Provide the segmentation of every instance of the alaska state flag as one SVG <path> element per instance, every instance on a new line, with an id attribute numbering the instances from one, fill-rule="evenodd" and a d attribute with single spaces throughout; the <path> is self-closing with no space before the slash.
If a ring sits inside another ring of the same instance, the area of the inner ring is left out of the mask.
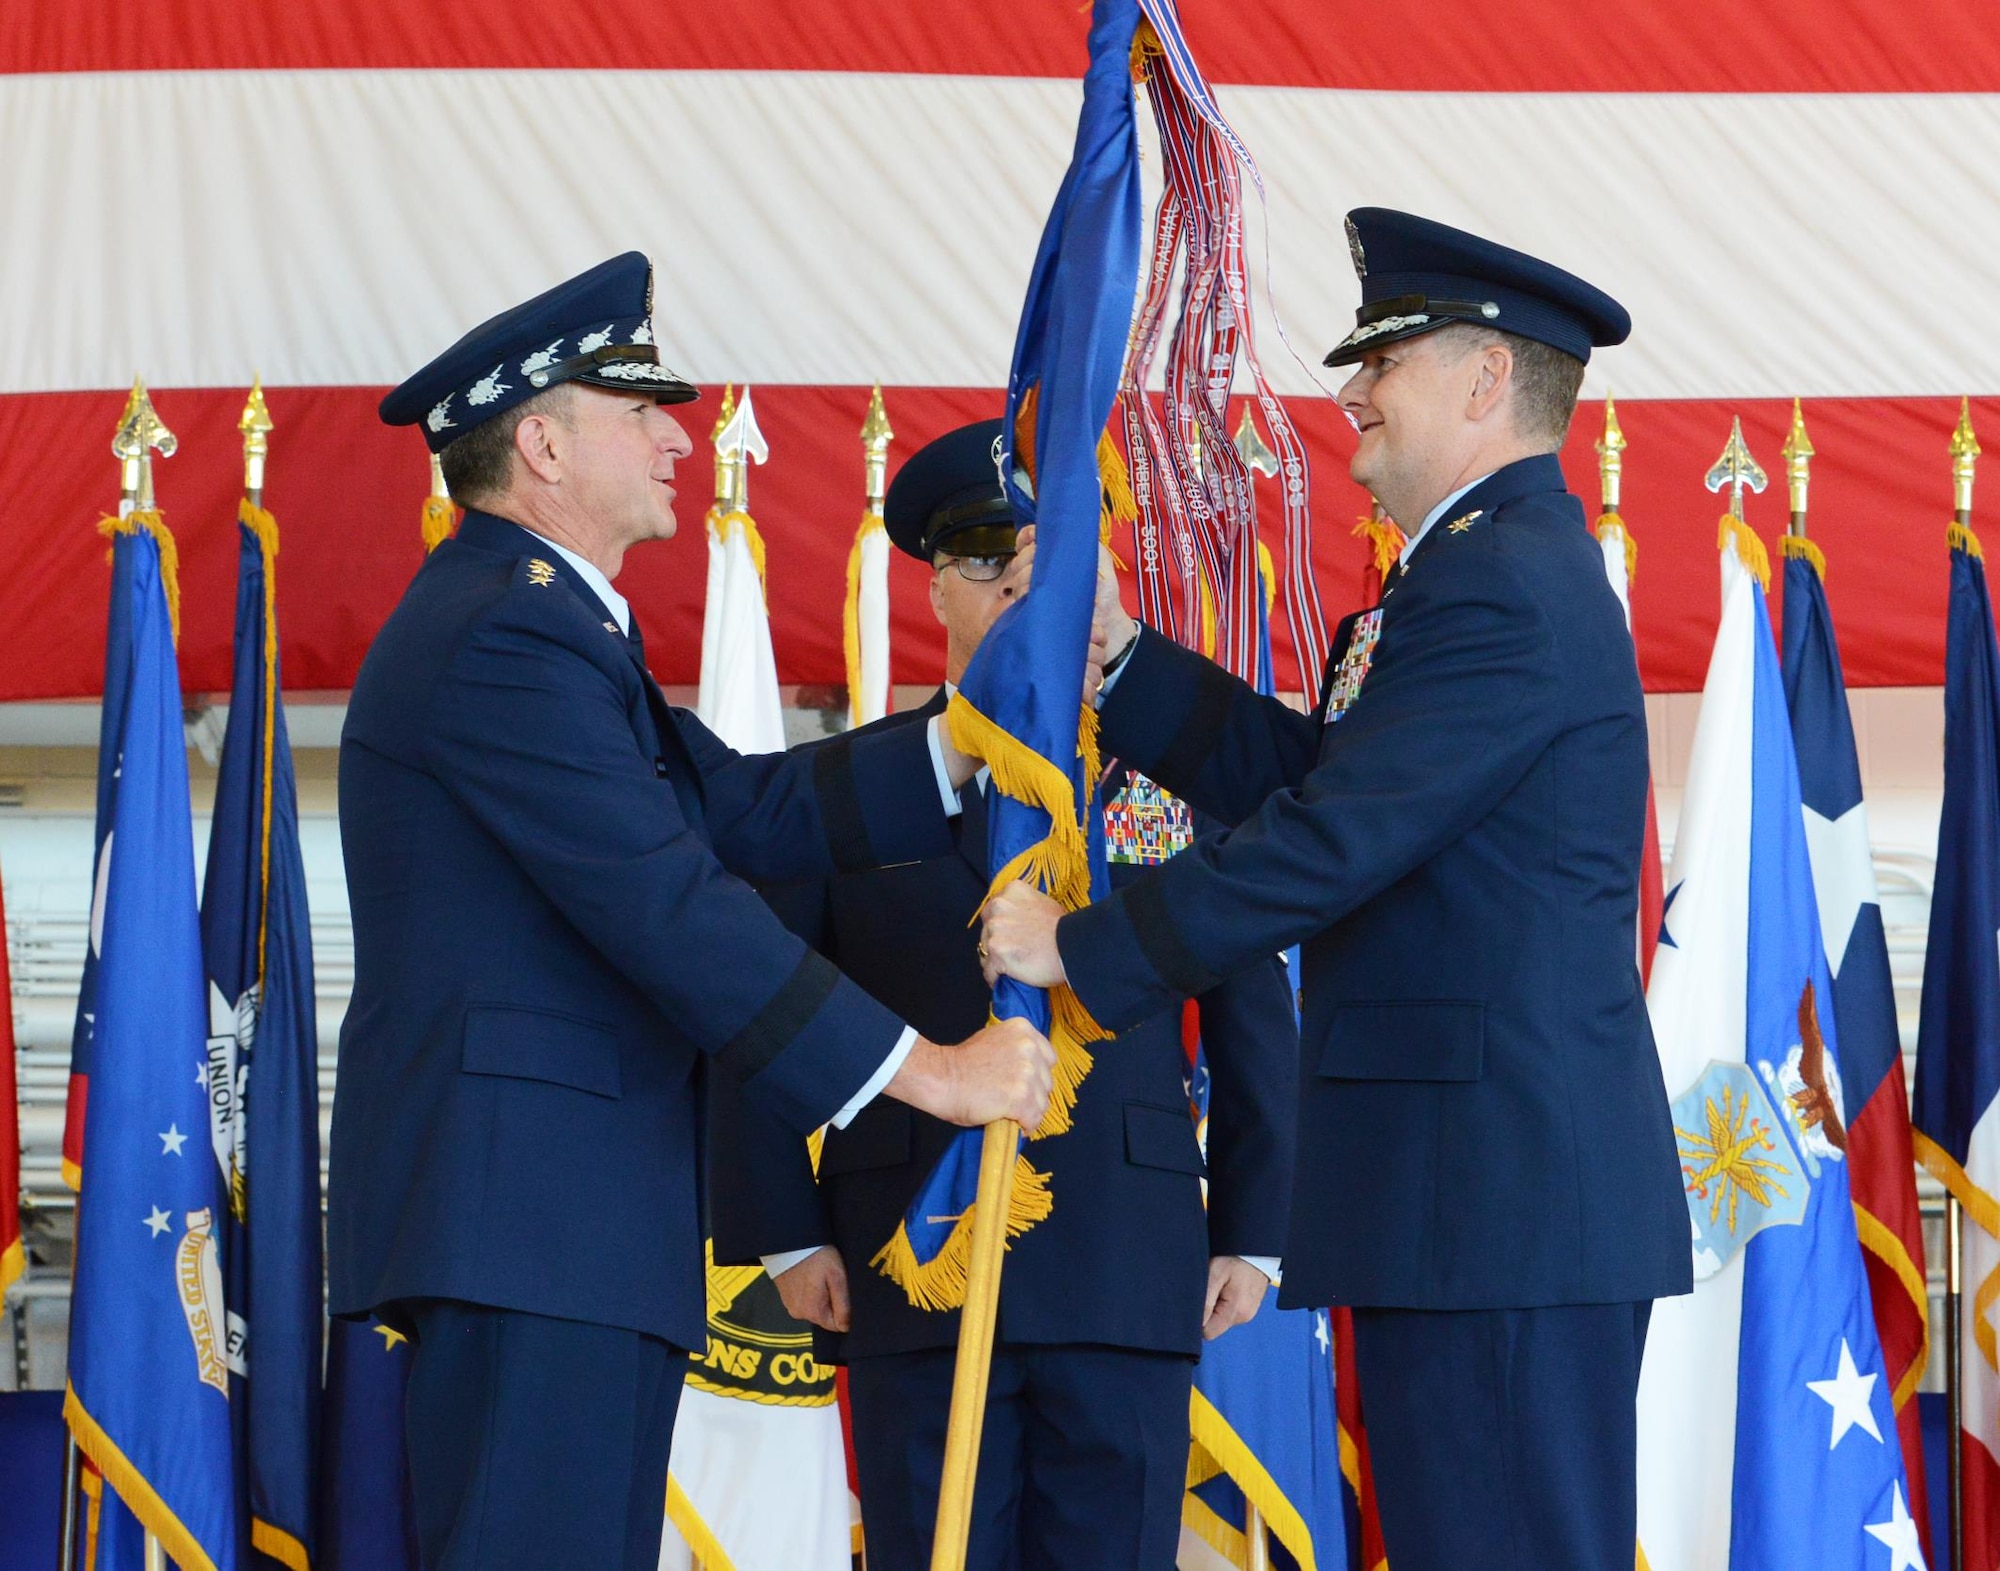
<path id="1" fill-rule="evenodd" d="M 313 1571 L 420 1571 L 404 1436 L 405 1396 L 410 1364 L 408 1339 L 377 1321 L 332 1320 L 328 1333 L 318 1509 L 319 1543 Z"/>
<path id="2" fill-rule="evenodd" d="M 220 1246 L 228 1195 L 210 1145 L 207 1036 L 181 701 L 154 515 L 135 514 L 121 523 L 114 550 L 128 559 L 117 578 L 130 631 L 125 672 L 108 671 L 106 687 L 127 686 L 122 724 L 99 769 L 117 777 L 111 819 L 100 854 L 94 1055 L 85 1136 L 89 1159 L 79 1197 L 66 1416 L 80 1447 L 183 1571 L 236 1571 L 240 1507 L 232 1456 L 229 1351 Z"/>
<path id="3" fill-rule="evenodd" d="M 1929 1520 L 1916 1389 L 1929 1355 L 1928 1302 L 1906 1087 L 1891 971 L 1872 858 L 1858 760 L 1837 644 L 1816 550 L 1788 540 L 1784 565 L 1783 676 L 1798 766 L 1807 842 L 1831 985 L 1842 1085 L 1846 1090 L 1849 1174 L 1877 1334 L 1881 1342 L 1908 1482 L 1909 1508 L 1927 1540 Z"/>
<path id="4" fill-rule="evenodd" d="M 1966 1571 L 1993 1571 L 2000 1563 L 2000 1367 L 1996 1367 L 1995 1295 L 2000 1292 L 2000 656 L 1979 542 L 1969 529 L 1956 523 L 1950 530 L 1950 577 L 1945 674 L 1945 782 L 1923 984 L 1919 1045 L 1912 1110 L 1919 1157 L 1963 1206 L 1963 1552 Z"/>
<path id="5" fill-rule="evenodd" d="M 1837 1018 L 1815 895 L 1785 692 L 1761 587 L 1763 550 L 1740 522 L 1723 535 L 1723 613 L 1704 691 L 1648 1000 L 1686 1176 L 1697 1288 L 1655 1306 L 1642 1372 L 1639 1407 L 1639 1548 L 1651 1571 L 1914 1571 L 1924 1565 L 1853 1216 Z"/>
<path id="6" fill-rule="evenodd" d="M 272 574 L 277 529 L 269 514 L 244 503 L 239 526 L 239 571 L 232 692 L 221 753 L 201 917 L 207 986 L 209 1100 L 214 1158 L 229 1195 L 229 1223 L 222 1231 L 231 1341 L 232 1397 L 253 1549 L 292 1571 L 308 1571 L 314 1554 L 314 1471 L 321 1379 L 322 1271 L 316 1021 L 311 945 L 292 760 L 281 702 Z"/>
<path id="7" fill-rule="evenodd" d="M 956 745 L 988 763 L 996 791 L 988 841 L 995 882 L 1027 877 L 1074 910 L 1104 884 L 1100 815 L 1095 812 L 1094 712 L 1083 722 L 1083 683 L 1097 573 L 1102 492 L 1097 453 L 1120 379 L 1137 286 L 1142 198 L 1130 58 L 1140 14 L 1139 0 L 1095 0 L 1083 97 L 1073 154 L 1040 242 L 1014 349 L 998 467 L 1019 523 L 1037 526 L 1031 593 L 1002 613 L 982 641 L 946 714 Z M 945 1308 L 961 1304 L 982 1133 L 969 1129 L 947 1150 L 876 1263 L 922 1307 Z M 1083 1044 L 1095 1031 L 1078 1005 L 1004 978 L 993 998 L 996 1018 L 1026 1018 L 1051 1037 L 1058 1050 L 1056 1099 L 1038 1134 L 1060 1134 L 1091 1059 Z M 1046 1179 L 1019 1162 L 1008 1231 L 1018 1233 L 1048 1211 Z"/>

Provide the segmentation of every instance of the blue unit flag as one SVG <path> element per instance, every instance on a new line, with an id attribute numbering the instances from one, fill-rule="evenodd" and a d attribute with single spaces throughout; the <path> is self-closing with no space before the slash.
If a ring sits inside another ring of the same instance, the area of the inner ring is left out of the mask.
<path id="1" fill-rule="evenodd" d="M 102 910 L 92 1074 L 85 1133 L 90 1157 L 79 1202 L 66 1416 L 80 1446 L 183 1571 L 233 1571 L 239 1564 L 239 1496 L 232 1454 L 229 1350 L 220 1248 L 228 1195 L 209 1145 L 207 1025 L 196 901 L 189 792 L 177 670 L 154 514 L 125 519 L 114 548 L 130 557 L 124 583 L 130 627 L 128 698 L 116 749 L 101 761 L 118 776 L 100 881 Z"/>
<path id="2" fill-rule="evenodd" d="M 234 670 L 228 723 L 223 742 L 203 898 L 202 937 L 206 969 L 211 1141 L 231 1202 L 223 1237 L 232 1344 L 232 1389 L 252 1548 L 293 1571 L 308 1571 L 313 1561 L 315 1476 L 321 1378 L 322 1270 L 316 1020 L 311 945 L 291 753 L 281 704 L 273 571 L 277 529 L 270 515 L 245 503 L 241 512 Z"/>

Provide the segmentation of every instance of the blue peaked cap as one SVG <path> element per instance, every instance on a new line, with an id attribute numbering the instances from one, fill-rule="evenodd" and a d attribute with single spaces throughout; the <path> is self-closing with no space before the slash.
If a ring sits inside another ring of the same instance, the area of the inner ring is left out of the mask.
<path id="1" fill-rule="evenodd" d="M 421 424 L 430 451 L 440 452 L 456 438 L 548 388 L 568 381 L 649 393 L 661 402 L 683 403 L 700 396 L 693 385 L 660 363 L 651 325 L 652 265 L 643 252 L 631 251 L 611 259 L 479 325 L 388 394 L 378 407 L 381 420 L 392 426 Z"/>
<path id="2" fill-rule="evenodd" d="M 951 430 L 912 454 L 897 473 L 884 499 L 884 529 L 899 548 L 929 565 L 940 550 L 963 556 L 1002 555 L 1015 551 L 1016 526 L 1011 505 L 1001 485 L 998 467 L 1003 421 L 996 417 Z M 1032 496 L 1032 484 L 1017 470 L 1016 481 Z"/>
<path id="3" fill-rule="evenodd" d="M 1618 302 L 1589 283 L 1549 263 L 1435 221 L 1384 208 L 1363 207 L 1347 214 L 1346 232 L 1363 299 L 1353 331 L 1324 358 L 1328 367 L 1354 363 L 1370 350 L 1457 322 L 1489 327 L 1547 344 L 1587 363 L 1592 348 L 1621 344 L 1632 330 L 1629 314 Z"/>

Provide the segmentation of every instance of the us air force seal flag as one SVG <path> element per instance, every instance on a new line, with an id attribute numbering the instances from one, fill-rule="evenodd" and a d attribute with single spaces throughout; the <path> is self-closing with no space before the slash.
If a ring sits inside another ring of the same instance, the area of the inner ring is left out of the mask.
<path id="1" fill-rule="evenodd" d="M 1724 609 L 1703 698 L 1648 1002 L 1674 1110 L 1698 1276 L 1694 1295 L 1658 1302 L 1646 1348 L 1639 1403 L 1639 1545 L 1652 1571 L 1773 1571 L 1793 1567 L 1910 1571 L 1923 1565 L 1853 1218 L 1837 1025 L 1813 885 L 1786 699 L 1761 586 L 1763 551 L 1742 527 L 1724 537 Z"/>
<path id="2" fill-rule="evenodd" d="M 1968 527 L 1951 528 L 1950 585 L 1945 676 L 1944 792 L 1923 986 L 1919 1043 L 1912 1111 L 1919 1157 L 1964 1206 L 1963 1500 L 1964 1563 L 1968 1568 L 2000 1565 L 2000 1370 L 1996 1370 L 1990 1304 L 2000 1281 L 2000 658 L 1980 544 Z"/>
<path id="3" fill-rule="evenodd" d="M 207 1034 L 181 702 L 157 542 L 142 529 L 116 538 L 115 549 L 131 556 L 123 584 L 130 627 L 128 697 L 116 749 L 101 761 L 118 779 L 99 887 L 101 917 L 93 1062 L 85 1141 L 88 1157 L 79 1203 L 66 1416 L 81 1448 L 183 1571 L 232 1571 L 238 1560 L 238 1496 L 231 1449 L 229 1363 L 220 1239 L 228 1196 L 211 1147 Z"/>

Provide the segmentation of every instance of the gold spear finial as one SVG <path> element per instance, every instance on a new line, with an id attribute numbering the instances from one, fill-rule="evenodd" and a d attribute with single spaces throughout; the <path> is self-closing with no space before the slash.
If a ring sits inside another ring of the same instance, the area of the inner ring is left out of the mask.
<path id="1" fill-rule="evenodd" d="M 268 437 L 274 426 L 262 390 L 260 377 L 256 375 L 237 427 L 243 438 L 245 489 L 253 504 L 260 506 L 269 444 Z"/>
<path id="2" fill-rule="evenodd" d="M 149 510 L 153 507 L 152 453 L 156 451 L 163 457 L 171 457 L 177 449 L 177 439 L 158 417 L 141 379 L 137 375 L 113 439 L 112 452 L 121 461 L 121 494 L 133 510 Z"/>
<path id="3" fill-rule="evenodd" d="M 1248 468 L 1254 473 L 1268 477 L 1277 475 L 1280 466 L 1277 456 L 1264 442 L 1252 414 L 1250 403 L 1246 400 L 1233 442 Z"/>
<path id="4" fill-rule="evenodd" d="M 741 466 L 741 460 L 723 451 L 723 438 L 735 411 L 733 385 L 726 384 L 717 420 L 711 432 L 711 442 L 715 450 L 715 490 L 713 506 L 717 513 L 725 514 L 732 509 L 736 492 L 736 472 Z"/>
<path id="5" fill-rule="evenodd" d="M 1954 497 L 1954 510 L 1957 521 L 1962 524 L 1970 524 L 1976 461 L 1982 451 L 1972 427 L 1969 414 L 1969 397 L 1962 398 L 1960 418 L 1950 443 Z"/>
<path id="6" fill-rule="evenodd" d="M 1811 461 L 1815 453 L 1803 420 L 1801 401 L 1795 397 L 1793 423 L 1781 452 L 1786 462 L 1790 513 L 1787 533 L 1801 538 L 1805 536 Z"/>
<path id="7" fill-rule="evenodd" d="M 866 513 L 879 517 L 882 513 L 886 492 L 886 460 L 888 447 L 895 437 L 887 417 L 880 385 L 873 388 L 864 422 L 859 433 L 864 449 Z"/>
<path id="8" fill-rule="evenodd" d="M 1608 514 L 1617 514 L 1620 509 L 1622 486 L 1622 456 L 1628 445 L 1618 421 L 1613 398 L 1606 394 L 1603 435 L 1594 447 L 1600 459 L 1601 510 Z"/>
<path id="9" fill-rule="evenodd" d="M 717 506 L 725 512 L 747 510 L 747 474 L 750 461 L 761 465 L 768 460 L 769 449 L 756 420 L 750 388 L 748 384 L 726 420 L 719 423 L 714 435 L 717 477 Z M 726 480 L 729 491 L 723 493 Z"/>
<path id="10" fill-rule="evenodd" d="M 1719 459 L 1705 477 L 1705 483 L 1710 492 L 1720 492 L 1726 487 L 1730 489 L 1729 514 L 1740 520 L 1744 517 L 1742 507 L 1743 491 L 1746 486 L 1754 493 L 1761 494 L 1768 486 L 1768 477 L 1749 452 L 1742 437 L 1740 417 L 1733 419 L 1731 435 Z"/>

